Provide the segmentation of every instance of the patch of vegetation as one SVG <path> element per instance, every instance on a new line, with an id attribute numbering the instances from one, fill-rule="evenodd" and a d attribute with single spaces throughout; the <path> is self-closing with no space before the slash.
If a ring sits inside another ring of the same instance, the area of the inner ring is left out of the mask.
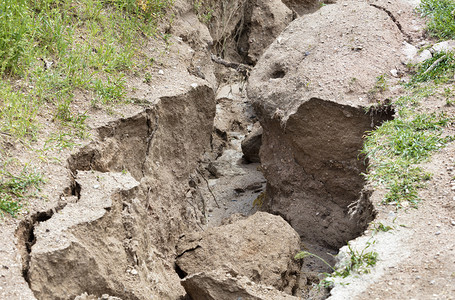
<path id="1" fill-rule="evenodd" d="M 5 212 L 14 217 L 22 206 L 21 201 L 25 198 L 32 196 L 34 191 L 39 190 L 40 185 L 44 182 L 42 175 L 25 167 L 22 170 L 19 174 L 15 175 L 4 169 L 5 165 L 3 164 L 0 173 L 0 213 L 2 217 Z"/>
<path id="2" fill-rule="evenodd" d="M 0 2 L 0 142 L 6 139 L 33 147 L 33 143 L 40 138 L 47 140 L 42 150 L 33 149 L 40 154 L 40 159 L 47 159 L 46 154 L 48 150 L 71 148 L 75 146 L 74 137 L 86 138 L 87 105 L 84 101 L 96 108 L 110 110 L 110 106 L 125 101 L 127 89 L 126 77 L 149 72 L 154 61 L 146 51 L 151 39 L 170 38 L 158 32 L 158 23 L 171 21 L 168 11 L 173 7 L 173 0 L 9 0 Z M 20 200 L 29 195 L 26 191 L 37 187 L 41 181 L 36 173 L 25 169 L 18 176 L 4 171 L 0 175 L 0 210 L 15 215 L 21 205 Z M 57 125 L 57 133 L 45 133 L 41 129 L 51 122 Z M 5 159 L 1 156 L 0 165 L 5 164 Z"/>
<path id="3" fill-rule="evenodd" d="M 373 88 L 368 91 L 368 97 L 372 99 L 377 93 L 381 93 L 386 91 L 388 89 L 387 76 L 388 75 L 383 74 L 377 77 L 376 78 L 376 82 Z M 351 79 L 351 82 L 356 82 Z"/>
<path id="4" fill-rule="evenodd" d="M 353 272 L 361 274 L 365 274 L 370 272 L 371 268 L 376 265 L 378 258 L 378 253 L 374 251 L 367 251 L 370 247 L 372 243 L 368 242 L 365 248 L 360 251 L 353 249 L 351 245 L 348 243 L 347 259 L 344 265 L 336 271 L 335 275 L 344 278 L 348 276 Z"/>
<path id="5" fill-rule="evenodd" d="M 342 265 L 336 268 L 332 267 L 328 262 L 321 257 L 315 254 L 311 253 L 307 251 L 302 251 L 295 255 L 294 259 L 303 259 L 307 257 L 314 257 L 320 260 L 330 268 L 333 272 L 331 274 L 325 273 L 323 274 L 324 278 L 320 282 L 320 286 L 328 288 L 333 286 L 334 282 L 337 278 L 345 278 L 354 273 L 361 274 L 369 273 L 372 267 L 376 265 L 378 258 L 378 253 L 374 251 L 368 251 L 368 250 L 372 244 L 369 240 L 365 247 L 360 251 L 353 249 L 351 245 L 348 242 L 348 249 L 346 253 L 347 256 L 345 260 L 343 260 Z"/>
<path id="6" fill-rule="evenodd" d="M 374 234 L 381 231 L 384 232 L 389 232 L 387 231 L 393 230 L 393 227 L 386 225 L 382 224 L 384 223 L 378 222 L 380 223 L 375 223 L 372 230 Z"/>
<path id="7" fill-rule="evenodd" d="M 448 52 L 439 52 L 434 54 L 432 58 L 429 59 L 418 65 L 417 64 L 416 73 L 412 78 L 410 85 L 417 83 L 425 82 L 429 81 L 433 81 L 437 84 L 444 83 L 448 82 L 449 80 L 453 80 L 455 73 L 455 60 L 454 53 Z"/>
<path id="8" fill-rule="evenodd" d="M 158 23 L 173 4 L 173 0 L 83 0 L 77 1 L 43 0 L 36 1 L 22 0 L 0 1 L 0 91 L 0 130 L 14 136 L 34 138 L 39 127 L 35 120 L 38 114 L 50 111 L 54 121 L 60 121 L 66 125 L 73 125 L 80 128 L 86 117 L 77 113 L 72 105 L 75 92 L 79 90 L 89 95 L 93 95 L 92 105 L 114 103 L 124 100 L 126 91 L 125 76 L 150 66 L 152 60 L 145 57 L 141 50 L 151 37 L 158 37 L 156 29 Z"/>
<path id="9" fill-rule="evenodd" d="M 420 10 L 423 15 L 429 17 L 429 21 L 427 25 L 429 33 L 433 36 L 442 39 L 455 39 L 455 20 L 454 15 L 455 5 L 455 1 L 451 0 L 422 0 L 420 6 Z"/>
<path id="10" fill-rule="evenodd" d="M 369 172 L 365 176 L 372 182 L 385 186 L 388 191 L 384 198 L 384 203 L 394 203 L 399 207 L 405 201 L 415 206 L 419 201 L 418 188 L 422 187 L 425 181 L 431 179 L 431 175 L 425 172 L 417 164 L 428 159 L 433 151 L 440 149 L 454 138 L 442 136 L 442 129 L 449 124 L 450 120 L 443 113 L 419 114 L 409 111 L 398 115 L 394 120 L 385 122 L 378 128 L 367 135 L 363 151 L 369 159 Z"/>
<path id="11" fill-rule="evenodd" d="M 199 21 L 205 24 L 209 24 L 213 16 L 214 10 L 211 6 L 203 3 L 203 0 L 194 0 L 193 3 L 193 8 L 196 13 L 198 17 Z"/>

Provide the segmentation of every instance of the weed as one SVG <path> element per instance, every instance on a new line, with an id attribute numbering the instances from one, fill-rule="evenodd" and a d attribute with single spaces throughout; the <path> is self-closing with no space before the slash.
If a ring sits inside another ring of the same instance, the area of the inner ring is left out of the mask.
<path id="1" fill-rule="evenodd" d="M 301 251 L 295 255 L 294 259 L 297 260 L 303 259 L 307 257 L 314 257 L 320 260 L 331 269 L 334 271 L 336 271 L 336 269 L 331 266 L 326 260 L 319 256 L 315 254 L 311 253 L 307 251 Z"/>
<path id="2" fill-rule="evenodd" d="M 375 223 L 372 230 L 374 234 L 381 231 L 383 232 L 387 232 L 394 229 L 393 228 L 393 227 L 382 224 L 384 223 L 378 222 L 380 223 Z"/>
<path id="3" fill-rule="evenodd" d="M 345 278 L 355 272 L 360 274 L 369 273 L 371 268 L 376 264 L 378 257 L 378 253 L 374 251 L 367 251 L 374 242 L 368 241 L 365 247 L 360 251 L 353 249 L 351 245 L 348 242 L 348 250 L 346 253 L 346 257 L 342 261 L 342 265 L 335 268 L 331 266 L 328 262 L 321 257 L 315 254 L 311 253 L 307 251 L 302 251 L 295 255 L 294 259 L 303 259 L 307 257 L 314 257 L 320 260 L 330 268 L 333 272 L 330 274 L 324 273 L 325 278 L 321 281 L 319 285 L 326 288 L 333 286 L 335 278 Z"/>
<path id="4" fill-rule="evenodd" d="M 205 5 L 204 4 L 202 0 L 194 0 L 193 3 L 193 8 L 196 13 L 198 17 L 199 21 L 205 24 L 209 24 L 213 16 L 214 11 L 212 7 Z"/>
<path id="5" fill-rule="evenodd" d="M 14 91 L 10 85 L 0 82 L 0 127 L 1 131 L 5 132 L 18 137 L 30 137 L 32 140 L 36 138 L 38 127 L 35 121 L 38 111 L 38 106 L 36 100 L 32 95 L 18 91 Z"/>
<path id="6" fill-rule="evenodd" d="M 431 35 L 440 39 L 451 39 L 455 38 L 455 21 L 454 17 L 455 3 L 453 0 L 422 0 L 420 6 L 420 12 L 425 16 L 429 17 L 429 21 L 427 25 L 428 30 Z"/>
<path id="7" fill-rule="evenodd" d="M 144 77 L 144 82 L 146 83 L 150 83 L 152 79 L 152 76 L 150 72 L 147 72 Z"/>
<path id="8" fill-rule="evenodd" d="M 369 158 L 370 170 L 366 177 L 371 181 L 385 186 L 388 191 L 384 200 L 385 203 L 394 203 L 399 206 L 402 202 L 406 201 L 416 206 L 419 200 L 417 189 L 423 186 L 423 182 L 428 180 L 432 177 L 415 164 L 419 163 L 428 159 L 432 152 L 443 147 L 452 140 L 452 137 L 442 137 L 442 129 L 449 124 L 450 119 L 443 114 L 434 114 L 415 114 L 410 117 L 404 118 L 399 117 L 391 121 L 384 122 L 381 126 L 367 135 L 364 145 L 363 153 Z"/>
<path id="9" fill-rule="evenodd" d="M 384 75 L 381 75 L 376 78 L 376 82 L 373 88 L 368 91 L 368 97 L 370 98 L 374 98 L 374 97 L 377 93 L 381 93 L 386 91 L 388 88 L 387 79 L 387 75 L 383 74 Z M 354 81 L 353 81 L 351 78 L 351 82 L 356 82 Z"/>
<path id="10" fill-rule="evenodd" d="M 118 102 L 124 99 L 125 95 L 125 80 L 123 76 L 118 77 L 113 80 L 109 78 L 105 81 L 98 79 L 94 80 L 92 84 L 92 88 L 96 93 L 101 103 L 106 104 L 114 102 Z"/>
<path id="11" fill-rule="evenodd" d="M 344 278 L 350 275 L 354 271 L 360 274 L 365 273 L 369 273 L 371 267 L 375 266 L 378 258 L 378 253 L 374 251 L 366 251 L 373 243 L 368 242 L 366 247 L 360 251 L 353 249 L 349 243 L 348 244 L 347 259 L 344 265 L 336 270 L 336 275 Z"/>
<path id="12" fill-rule="evenodd" d="M 453 106 L 455 103 L 455 96 L 454 91 L 450 88 L 445 88 L 444 91 L 443 95 L 446 101 L 446 105 L 449 106 Z"/>
<path id="13" fill-rule="evenodd" d="M 69 133 L 63 132 L 58 132 L 58 133 L 51 135 L 51 137 L 46 141 L 44 145 L 43 150 L 46 151 L 50 150 L 52 148 L 56 147 L 61 150 L 68 148 L 71 149 L 78 145 L 73 141 L 73 135 Z"/>
<path id="14" fill-rule="evenodd" d="M 26 165 L 19 174 L 15 175 L 4 169 L 0 170 L 0 214 L 7 213 L 14 217 L 22 206 L 20 202 L 23 199 L 30 196 L 33 189 L 39 189 L 40 186 L 44 181 L 39 173 L 29 170 Z M 4 163 L 2 167 L 5 167 Z"/>
<path id="15" fill-rule="evenodd" d="M 417 83 L 424 82 L 432 80 L 437 84 L 446 82 L 454 78 L 455 70 L 455 60 L 454 53 L 448 52 L 438 52 L 433 55 L 433 57 L 425 61 L 417 66 L 416 74 L 411 78 L 410 85 Z"/>

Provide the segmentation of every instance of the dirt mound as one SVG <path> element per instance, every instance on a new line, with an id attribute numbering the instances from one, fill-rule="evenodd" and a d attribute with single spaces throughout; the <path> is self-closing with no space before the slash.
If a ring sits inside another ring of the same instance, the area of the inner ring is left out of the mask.
<path id="1" fill-rule="evenodd" d="M 343 3 L 324 6 L 319 11 L 296 20 L 277 38 L 258 63 L 250 78 L 248 94 L 254 104 L 264 130 L 261 158 L 268 182 L 265 207 L 268 211 L 282 215 L 299 233 L 306 241 L 315 242 L 329 248 L 336 249 L 361 233 L 374 216 L 372 205 L 368 200 L 370 192 L 362 191 L 365 183 L 361 173 L 366 171 L 366 164 L 360 155 L 364 133 L 385 119 L 390 118 L 392 112 L 386 109 L 373 111 L 366 115 L 364 107 L 380 101 L 386 97 L 385 90 L 380 87 L 379 76 L 402 64 L 400 50 L 405 37 L 391 17 L 383 10 L 362 2 L 343 1 Z"/>
<path id="2" fill-rule="evenodd" d="M 281 217 L 259 212 L 248 218 L 235 221 L 231 224 L 218 227 L 210 228 L 204 232 L 197 232 L 183 236 L 177 247 L 178 256 L 176 263 L 183 273 L 189 275 L 201 272 L 207 272 L 215 269 L 226 268 L 236 273 L 247 277 L 254 282 L 272 286 L 291 295 L 297 289 L 300 272 L 300 264 L 293 258 L 300 248 L 300 239 L 296 233 Z"/>

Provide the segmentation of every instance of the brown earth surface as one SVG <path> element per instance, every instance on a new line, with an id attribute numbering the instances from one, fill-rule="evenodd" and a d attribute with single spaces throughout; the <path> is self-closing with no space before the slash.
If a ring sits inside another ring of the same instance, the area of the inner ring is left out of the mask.
<path id="1" fill-rule="evenodd" d="M 152 71 L 152 83 L 144 83 L 141 78 L 129 77 L 129 96 L 137 103 L 111 107 L 111 113 L 90 107 L 89 95 L 75 95 L 73 110 L 88 113 L 91 138 L 76 140 L 79 146 L 72 150 L 31 151 L 44 149 L 44 141 L 60 129 L 43 110 L 40 116 L 43 125 L 38 141 L 30 146 L 2 136 L 1 146 L 13 157 L 24 163 L 29 163 L 43 173 L 46 183 L 36 197 L 28 199 L 26 207 L 15 219 L 4 215 L 0 227 L 0 299 L 71 299 L 86 292 L 97 296 L 81 296 L 77 299 L 108 299 L 107 293 L 125 299 L 177 299 L 185 294 L 174 269 L 175 245 L 181 234 L 220 225 L 223 219 L 235 213 L 251 214 L 258 208 L 252 204 L 266 186 L 259 164 L 244 164 L 239 143 L 252 129 L 257 118 L 242 90 L 235 91 L 237 84 L 224 84 L 220 86 L 234 86 L 234 97 L 215 96 L 220 83 L 239 77 L 235 72 L 211 63 L 208 48 L 216 49 L 223 40 L 228 45 L 225 57 L 238 62 L 254 60 L 261 54 L 255 51 L 251 57 L 235 48 L 235 29 L 240 20 L 253 11 L 249 8 L 243 11 L 245 1 L 235 1 L 232 22 L 224 23 L 228 29 L 220 31 L 222 7 L 215 8 L 214 22 L 208 27 L 199 21 L 189 1 L 177 1 L 177 18 L 173 29 L 172 48 L 152 39 L 147 47 L 161 58 Z M 370 198 L 377 213 L 373 223 L 351 244 L 361 250 L 371 240 L 374 224 L 380 223 L 393 227 L 392 231 L 375 233 L 372 249 L 379 253 L 379 261 L 369 274 L 350 276 L 332 290 L 330 299 L 455 299 L 455 147 L 453 143 L 436 153 L 423 167 L 435 175 L 419 195 L 423 200 L 416 209 L 409 207 L 397 210 L 394 206 L 381 204 L 384 191 L 376 189 Z M 406 4 L 417 5 L 418 1 L 371 1 L 364 1 L 383 7 L 392 12 L 401 25 L 408 43 L 421 47 L 433 43 L 424 33 L 424 21 Z M 446 106 L 443 97 L 434 96 L 421 104 L 421 111 L 443 111 L 455 117 L 454 107 Z M 317 1 L 282 1 L 298 15 L 316 10 Z M 117 189 L 116 196 L 96 196 L 98 192 L 110 192 L 111 187 L 122 184 L 137 190 L 137 201 Z M 70 250 L 64 256 L 52 257 L 51 249 L 63 250 L 61 245 L 69 245 L 85 259 L 77 259 Z M 217 116 L 226 119 L 221 131 L 211 131 L 216 104 Z M 283 21 L 276 25 L 281 31 L 287 24 L 290 12 L 280 8 Z M 112 228 L 111 232 L 100 239 L 89 237 L 105 228 Z M 36 253 L 29 259 L 27 251 L 37 237 L 44 237 L 35 244 Z M 92 271 L 88 273 L 73 267 L 70 259 Z M 93 279 L 116 277 L 110 282 L 96 281 L 101 286 L 93 286 Z M 161 131 L 154 129 L 155 115 L 160 115 Z M 152 135 L 156 139 L 152 148 L 143 141 Z M 401 89 L 392 85 L 390 89 L 392 96 L 400 95 Z M 140 236 L 145 236 L 145 246 L 136 246 Z M 50 232 L 62 234 L 61 240 L 46 235 Z M 94 265 L 90 255 L 103 262 L 103 266 Z M 266 48 L 273 40 L 268 37 L 262 46 L 254 49 Z M 112 256 L 97 250 L 112 247 Z M 324 270 L 319 263 L 314 262 L 316 272 Z M 334 36 L 323 40 L 329 48 Z M 155 288 L 148 289 L 141 284 L 151 282 Z M 453 126 L 446 129 L 446 134 L 455 134 Z M 82 208 L 79 217 L 69 212 Z M 196 75 L 195 70 L 202 71 L 205 80 Z M 350 20 L 349 25 L 355 26 L 362 21 Z M 212 175 L 210 164 L 220 171 Z M 122 221 L 109 219 L 116 215 L 121 216 Z M 260 18 L 266 18 L 267 13 L 261 10 Z M 31 286 L 24 278 L 33 279 Z M 102 199 L 93 204 L 90 199 Z M 76 223 L 86 227 L 73 227 Z"/>

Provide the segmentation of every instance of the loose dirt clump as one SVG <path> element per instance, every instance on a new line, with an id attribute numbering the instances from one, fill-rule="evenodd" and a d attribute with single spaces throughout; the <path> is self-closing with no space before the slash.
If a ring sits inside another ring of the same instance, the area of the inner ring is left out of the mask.
<path id="1" fill-rule="evenodd" d="M 245 276 L 254 282 L 272 286 L 289 294 L 295 293 L 298 288 L 300 265 L 293 257 L 300 247 L 300 240 L 297 234 L 281 217 L 262 212 L 257 213 L 245 219 L 236 220 L 229 224 L 218 227 L 211 228 L 203 232 L 187 234 L 182 237 L 177 245 L 177 256 L 176 263 L 183 274 L 189 275 L 221 268 L 226 268 L 237 274 Z"/>

